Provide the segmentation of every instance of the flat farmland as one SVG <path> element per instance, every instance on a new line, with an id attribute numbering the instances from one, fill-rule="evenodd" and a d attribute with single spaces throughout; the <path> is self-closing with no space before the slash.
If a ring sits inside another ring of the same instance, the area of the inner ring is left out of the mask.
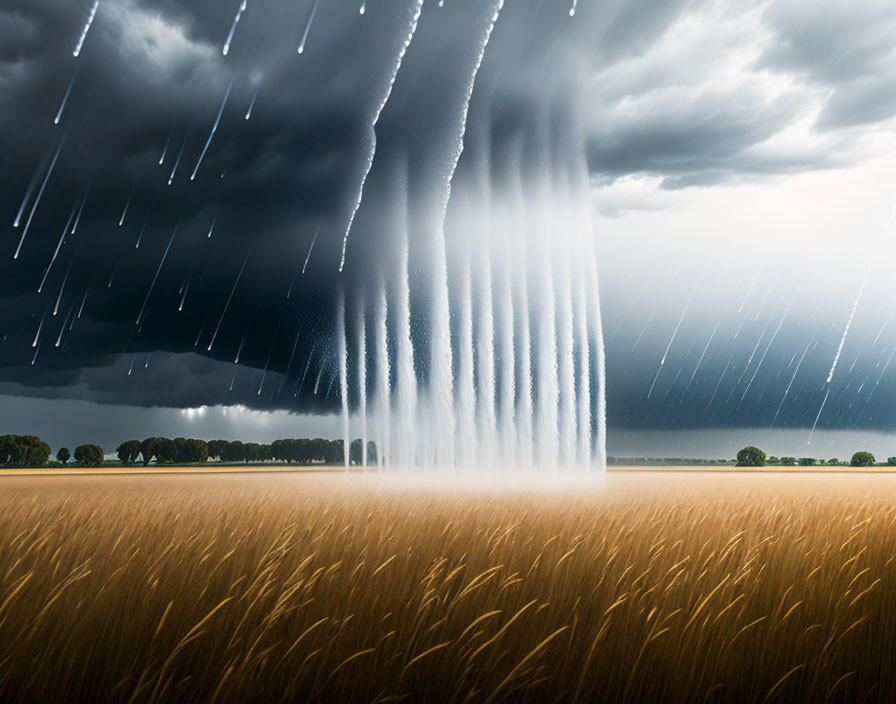
<path id="1" fill-rule="evenodd" d="M 0 698 L 7 701 L 446 701 L 623 701 L 893 701 L 896 693 L 896 474 L 674 471 L 610 472 L 606 484 L 473 485 L 466 480 L 425 482 L 372 475 L 274 472 L 0 477 Z"/>

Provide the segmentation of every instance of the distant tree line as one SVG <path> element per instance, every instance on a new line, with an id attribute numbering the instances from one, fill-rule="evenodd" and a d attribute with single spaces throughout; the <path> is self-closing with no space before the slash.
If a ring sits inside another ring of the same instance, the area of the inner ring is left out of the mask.
<path id="1" fill-rule="evenodd" d="M 0 466 L 13 467 L 41 467 L 48 465 L 51 452 L 51 447 L 36 436 L 30 435 L 5 435 L 0 437 Z M 102 450 L 98 445 L 86 444 L 77 447 L 74 454 L 75 462 L 83 466 L 98 466 L 104 463 L 104 455 Z M 57 453 L 57 460 L 63 464 L 67 463 L 72 456 L 67 447 L 61 447 Z"/>
<path id="2" fill-rule="evenodd" d="M 127 440 L 116 448 L 119 462 L 125 466 L 139 462 L 146 466 L 152 462 L 171 465 L 204 464 L 210 460 L 224 464 L 279 462 L 289 464 L 341 464 L 344 460 L 344 441 L 318 438 L 280 439 L 268 444 L 221 440 L 205 441 L 201 439 L 150 437 L 143 440 Z M 740 467 L 773 466 L 896 466 L 896 456 L 888 458 L 885 463 L 877 463 L 871 452 L 857 451 L 848 462 L 833 458 L 825 460 L 808 457 L 770 456 L 756 446 L 747 446 L 738 452 L 735 464 Z M 51 448 L 38 437 L 31 435 L 2 435 L 0 439 L 0 467 L 42 467 L 50 464 Z M 79 445 L 72 454 L 67 447 L 60 447 L 56 454 L 57 464 L 67 465 L 72 458 L 81 467 L 99 467 L 105 464 L 104 450 L 96 444 Z M 658 458 L 639 457 L 628 458 L 608 457 L 608 463 L 618 465 L 730 465 L 732 461 L 723 459 Z M 359 465 L 363 462 L 363 441 L 356 438 L 349 446 L 350 464 Z M 367 443 L 367 463 L 374 464 L 378 461 L 377 448 L 373 440 Z"/>
<path id="3" fill-rule="evenodd" d="M 286 439 L 274 441 L 270 446 L 272 459 L 294 464 L 331 463 L 344 462 L 344 445 L 343 440 L 337 440 L 331 441 L 318 438 L 316 439 Z M 356 439 L 349 445 L 349 456 L 351 464 L 361 464 L 363 460 L 363 443 L 361 439 Z M 376 444 L 372 441 L 368 441 L 368 463 L 375 463 L 377 459 Z"/>
<path id="4" fill-rule="evenodd" d="M 708 459 L 672 457 L 668 458 L 650 457 L 621 457 L 607 456 L 607 465 L 626 466 L 685 466 L 708 465 L 731 465 L 733 462 L 729 459 Z"/>
<path id="5" fill-rule="evenodd" d="M 0 464 L 14 467 L 45 466 L 50 456 L 51 450 L 48 444 L 41 441 L 39 437 L 31 435 L 2 435 L 0 439 Z"/>
<path id="6" fill-rule="evenodd" d="M 880 466 L 896 466 L 896 457 L 889 457 L 885 463 L 877 463 L 873 454 L 866 451 L 855 452 L 849 461 L 842 461 L 837 458 L 831 458 L 826 460 L 807 457 L 798 458 L 790 456 L 777 457 L 773 456 L 766 456 L 765 452 L 754 446 L 747 446 L 738 452 L 735 466 L 848 466 L 857 467 Z"/>
<path id="7" fill-rule="evenodd" d="M 116 448 L 118 460 L 123 466 L 139 463 L 146 466 L 151 463 L 172 465 L 203 464 L 211 460 L 225 464 L 279 462 L 290 464 L 341 464 L 344 460 L 344 440 L 310 439 L 281 439 L 268 444 L 238 441 L 214 440 L 207 442 L 200 439 L 178 437 L 173 439 L 153 436 L 142 440 L 127 440 Z M 42 467 L 50 464 L 51 448 L 36 436 L 6 435 L 0 437 L 0 467 Z M 67 447 L 60 447 L 56 454 L 56 464 L 66 465 L 73 459 L 76 464 L 86 467 L 99 467 L 105 464 L 104 450 L 95 443 L 77 446 L 73 454 Z M 363 444 L 361 439 L 355 439 L 349 446 L 350 464 L 359 465 L 363 462 Z M 367 446 L 367 463 L 377 463 L 377 447 L 371 440 Z"/>
<path id="8" fill-rule="evenodd" d="M 268 444 L 222 440 L 203 441 L 197 439 L 152 437 L 141 441 L 131 440 L 121 444 L 117 449 L 119 459 L 124 465 L 140 461 L 145 466 L 154 460 L 158 464 L 201 464 L 210 460 L 223 463 L 282 462 L 293 464 L 311 464 L 315 463 L 336 464 L 344 461 L 344 440 L 308 439 L 280 439 Z M 350 444 L 350 460 L 352 464 L 360 464 L 362 460 L 362 441 L 358 439 Z M 372 441 L 368 443 L 368 462 L 376 462 L 376 446 Z"/>
<path id="9" fill-rule="evenodd" d="M 173 439 L 161 437 L 150 437 L 142 441 L 130 440 L 119 445 L 116 451 L 121 464 L 129 464 L 137 462 L 139 457 L 144 467 L 154 460 L 160 464 L 189 463 L 205 463 L 209 457 L 209 446 L 205 441 L 180 437 Z"/>

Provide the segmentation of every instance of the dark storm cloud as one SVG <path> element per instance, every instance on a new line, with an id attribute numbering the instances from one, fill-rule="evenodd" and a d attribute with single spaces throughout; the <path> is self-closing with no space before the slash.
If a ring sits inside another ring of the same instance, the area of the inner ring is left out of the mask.
<path id="1" fill-rule="evenodd" d="M 678 94 L 658 94 L 645 100 L 621 104 L 616 110 L 608 111 L 590 136 L 588 152 L 592 169 L 610 177 L 639 173 L 664 176 L 664 187 L 674 188 L 715 183 L 735 174 L 781 173 L 786 165 L 783 159 L 752 154 L 749 150 L 773 136 L 790 123 L 797 107 L 787 99 L 770 103 L 757 92 L 736 87 L 729 90 L 703 91 L 684 102 Z M 813 155 L 815 163 L 806 155 L 790 164 L 790 170 L 804 169 L 824 163 L 819 155 Z"/>
<path id="2" fill-rule="evenodd" d="M 343 287 L 354 307 L 383 262 L 393 257 L 396 176 L 406 168 L 411 192 L 426 207 L 451 157 L 464 95 L 493 6 L 476 0 L 447 0 L 444 8 L 429 0 L 377 129 L 377 154 L 349 244 L 345 273 L 337 273 L 344 231 L 365 167 L 373 111 L 381 99 L 407 32 L 411 1 L 372 2 L 362 18 L 353 2 L 320 3 L 303 55 L 296 52 L 311 9 L 311 0 L 249 0 L 226 58 L 220 53 L 239 1 L 102 0 L 79 59 L 71 52 L 88 16 L 89 1 L 8 0 L 0 11 L 0 234 L 0 393 L 145 406 L 195 406 L 220 403 L 315 412 L 334 409 L 335 352 L 330 332 L 336 292 Z M 801 115 L 801 93 L 769 97 L 752 85 L 708 83 L 714 55 L 678 53 L 641 73 L 630 69 L 704 4 L 655 0 L 581 1 L 574 21 L 563 3 L 507 2 L 482 65 L 471 105 L 469 139 L 460 170 L 470 169 L 482 141 L 500 155 L 532 126 L 546 106 L 556 113 L 583 107 L 591 174 L 600 184 L 628 175 L 657 175 L 668 190 L 851 163 L 849 143 L 791 150 L 762 148 Z M 835 87 L 820 123 L 833 127 L 891 114 L 885 22 L 876 23 L 880 36 L 834 36 L 835 25 L 802 26 L 813 13 L 781 10 L 762 17 L 773 37 L 756 68 L 792 74 L 804 82 Z M 617 423 L 668 424 L 669 409 L 635 413 L 643 382 L 655 373 L 651 362 L 632 362 L 613 398 Z M 11 258 L 24 228 L 11 225 L 32 182 L 26 217 L 62 137 L 61 154 L 17 260 Z M 67 220 L 85 204 L 76 235 L 67 235 L 41 294 L 36 292 Z M 190 180 L 231 80 L 234 85 L 195 181 Z M 839 60 L 802 37 L 817 34 L 844 47 Z M 72 89 L 58 126 L 52 123 L 70 83 Z M 706 368 L 715 373 L 726 360 L 710 357 Z M 171 186 L 166 184 L 178 154 L 182 157 Z M 306 274 L 300 272 L 319 229 Z M 730 415 L 699 422 L 730 423 Z M 31 346 L 43 319 L 39 347 Z M 806 422 L 803 409 L 788 416 Z M 257 93 L 250 121 L 244 116 Z M 129 200 L 124 226 L 117 224 Z"/>
<path id="3" fill-rule="evenodd" d="M 22 382 L 5 382 L 0 385 L 0 395 L 25 395 L 43 398 L 66 398 L 112 404 L 120 402 L 123 394 L 135 400 L 131 405 L 151 406 L 196 407 L 197 389 L 207 389 L 210 393 L 203 399 L 204 403 L 250 406 L 275 407 L 274 397 L 279 396 L 283 405 L 297 392 L 301 379 L 289 378 L 278 372 L 222 362 L 192 353 L 173 354 L 162 352 L 141 352 L 128 355 L 117 355 L 108 365 L 78 370 L 64 369 L 37 371 Z M 334 365 L 324 365 L 320 383 L 320 396 L 308 395 L 303 404 L 303 412 L 318 413 L 327 410 L 334 395 L 333 382 L 336 370 Z M 315 366 L 304 379 L 313 388 L 320 369 Z"/>
<path id="4" fill-rule="evenodd" d="M 190 411 L 158 406 L 152 407 L 116 406 L 114 410 L 107 405 L 70 399 L 0 396 L 0 424 L 6 432 L 13 434 L 33 434 L 38 431 L 42 439 L 50 445 L 54 453 L 62 446 L 72 449 L 86 442 L 99 444 L 111 456 L 115 457 L 115 448 L 126 439 L 154 436 L 173 437 L 184 436 L 210 439 L 223 438 L 254 442 L 269 443 L 272 439 L 295 436 L 336 438 L 339 432 L 338 422 L 330 415 L 297 415 L 286 412 L 247 412 L 240 408 L 221 407 Z"/>
<path id="5" fill-rule="evenodd" d="M 454 2 L 442 9 L 429 2 L 377 130 L 378 156 L 349 245 L 346 272 L 337 272 L 344 230 L 363 174 L 373 112 L 383 95 L 408 29 L 413 3 L 396 1 L 371 7 L 363 18 L 354 3 L 321 4 L 300 57 L 297 50 L 312 4 L 272 0 L 247 3 L 227 57 L 220 52 L 237 9 L 212 0 L 187 5 L 159 0 L 102 1 L 79 58 L 71 56 L 91 4 L 47 1 L 9 3 L 0 16 L 0 36 L 16 37 L 0 53 L 0 131 L 5 135 L 0 158 L 9 185 L 0 196 L 0 216 L 5 232 L 0 301 L 6 338 L 0 347 L 0 379 L 9 393 L 63 396 L 139 405 L 237 403 L 267 408 L 318 410 L 333 407 L 334 351 L 330 333 L 335 293 L 343 285 L 356 297 L 386 241 L 377 223 L 389 209 L 391 166 L 397 155 L 406 155 L 415 170 L 415 189 L 432 182 L 450 157 L 465 92 L 492 6 L 474 2 Z M 563 8 L 507 7 L 482 70 L 470 122 L 526 110 L 545 74 L 569 65 L 567 45 L 578 30 Z M 25 227 L 10 227 L 31 183 L 26 219 L 57 147 L 61 153 L 16 261 L 10 258 Z M 76 235 L 67 234 L 41 294 L 36 292 L 66 223 L 84 204 Z M 245 368 L 261 377 L 268 366 L 263 394 L 239 386 Z M 220 124 L 194 180 L 190 181 L 231 81 Z M 127 375 L 128 369 L 149 353 L 159 358 L 144 372 Z M 621 45 L 640 34 L 637 25 L 615 31 Z M 603 28 L 609 20 L 583 10 L 580 21 Z M 234 360 L 245 337 L 234 391 L 229 390 Z M 58 126 L 52 123 L 70 84 L 72 88 Z M 318 228 L 320 232 L 304 275 L 300 273 Z M 257 92 L 250 121 L 244 117 Z M 166 183 L 180 155 L 172 185 Z M 40 326 L 39 347 L 31 346 Z"/>
<path id="6" fill-rule="evenodd" d="M 828 93 L 817 124 L 823 129 L 837 129 L 880 122 L 896 115 L 896 19 L 891 2 L 876 0 L 859 3 L 844 3 L 831 0 L 820 2 L 801 0 L 787 0 L 771 4 L 763 17 L 763 22 L 772 31 L 772 37 L 758 62 L 761 67 L 792 74 L 821 87 Z"/>
<path id="7" fill-rule="evenodd" d="M 896 115 L 896 22 L 891 3 L 872 0 L 855 4 L 778 0 L 769 4 L 757 21 L 750 5 L 690 3 L 660 26 L 650 42 L 638 45 L 638 51 L 599 66 L 591 107 L 588 155 L 599 184 L 629 175 L 659 177 L 663 188 L 676 189 L 856 164 L 865 157 L 860 145 L 866 133 L 845 129 L 885 121 Z M 787 131 L 817 109 L 813 127 L 815 143 L 785 148 L 779 143 Z M 759 46 L 758 58 L 731 65 L 732 57 L 755 55 Z M 784 82 L 772 88 L 774 78 Z"/>

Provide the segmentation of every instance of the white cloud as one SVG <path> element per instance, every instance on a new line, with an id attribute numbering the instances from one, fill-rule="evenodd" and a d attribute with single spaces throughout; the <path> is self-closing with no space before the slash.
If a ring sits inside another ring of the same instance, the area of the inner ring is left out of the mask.
<path id="1" fill-rule="evenodd" d="M 836 13 L 823 20 L 800 20 L 804 15 L 815 17 L 815 12 L 791 13 L 779 10 L 779 4 L 720 2 L 694 4 L 642 53 L 596 69 L 589 88 L 589 155 L 593 170 L 611 177 L 634 174 L 664 177 L 660 187 L 679 188 L 853 165 L 867 157 L 868 129 L 833 130 L 829 127 L 879 122 L 896 112 L 896 99 L 891 84 L 896 85 L 896 75 L 877 59 L 893 50 L 877 39 L 883 30 L 868 25 L 881 13 L 877 3 L 870 0 L 857 10 L 862 37 L 839 39 L 830 50 L 852 62 L 857 73 L 834 94 L 827 83 L 829 55 L 821 56 L 821 48 L 796 41 L 816 25 L 833 32 Z M 816 48 L 817 69 L 810 63 Z M 857 25 L 852 17 L 846 25 Z M 839 74 L 832 80 L 845 81 Z"/>

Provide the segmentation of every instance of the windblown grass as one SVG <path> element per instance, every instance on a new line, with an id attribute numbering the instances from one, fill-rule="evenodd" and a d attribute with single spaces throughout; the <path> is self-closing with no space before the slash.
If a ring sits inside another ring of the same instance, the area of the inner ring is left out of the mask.
<path id="1" fill-rule="evenodd" d="M 748 701 L 893 701 L 896 695 L 896 476 L 668 474 L 612 476 L 607 490 L 579 486 L 566 489 L 430 488 L 368 477 L 270 475 L 10 478 L 0 481 L 0 698 L 11 701 L 345 701 L 533 702 Z"/>

